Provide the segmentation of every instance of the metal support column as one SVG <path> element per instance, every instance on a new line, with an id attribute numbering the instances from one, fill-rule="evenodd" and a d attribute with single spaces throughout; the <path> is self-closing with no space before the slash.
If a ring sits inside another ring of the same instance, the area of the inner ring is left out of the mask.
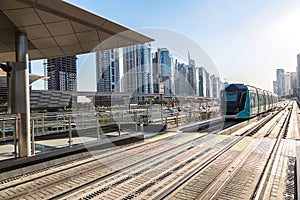
<path id="1" fill-rule="evenodd" d="M 27 157 L 31 155 L 30 118 L 29 90 L 29 82 L 28 63 L 27 40 L 27 35 L 24 33 L 17 33 L 15 39 L 16 59 L 16 63 L 12 63 L 12 70 L 8 78 L 8 109 L 9 113 L 17 114 L 19 121 L 18 129 L 18 133 L 19 157 Z"/>

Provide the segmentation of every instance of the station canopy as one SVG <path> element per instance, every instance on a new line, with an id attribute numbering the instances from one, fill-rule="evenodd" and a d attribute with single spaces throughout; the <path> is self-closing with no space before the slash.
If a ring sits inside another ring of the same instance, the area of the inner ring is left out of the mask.
<path id="1" fill-rule="evenodd" d="M 75 55 L 97 51 L 122 47 L 153 41 L 154 40 L 148 37 L 101 17 L 63 1 L 57 0 L 0 0 L 0 62 L 15 61 L 15 35 L 19 32 L 26 33 L 28 40 L 28 50 L 29 60 L 53 58 L 71 55 Z"/>
<path id="2" fill-rule="evenodd" d="M 36 74 L 34 74 L 30 73 L 29 76 L 29 84 L 31 84 L 39 80 L 45 80 L 49 78 L 49 77 Z M 7 83 L 7 76 L 6 72 L 4 72 L 1 68 L 0 70 L 0 83 L 1 87 L 5 87 L 6 89 Z"/>

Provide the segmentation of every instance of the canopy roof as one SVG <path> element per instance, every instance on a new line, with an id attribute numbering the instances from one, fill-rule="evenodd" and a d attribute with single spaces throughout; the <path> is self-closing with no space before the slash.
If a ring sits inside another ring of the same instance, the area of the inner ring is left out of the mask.
<path id="1" fill-rule="evenodd" d="M 38 74 L 31 74 L 30 72 L 29 77 L 29 84 L 31 84 L 36 81 L 41 79 L 44 80 L 50 78 L 46 76 L 36 75 Z M 0 71 L 0 84 L 2 87 L 6 87 L 7 85 L 7 77 L 6 72 L 4 72 L 1 68 Z"/>
<path id="2" fill-rule="evenodd" d="M 0 62 L 15 61 L 15 34 L 18 32 L 26 33 L 28 38 L 28 52 L 30 60 L 52 58 L 64 56 L 80 54 L 107 49 L 117 48 L 142 43 L 153 41 L 154 40 L 120 25 L 70 4 L 59 0 L 0 0 Z"/>

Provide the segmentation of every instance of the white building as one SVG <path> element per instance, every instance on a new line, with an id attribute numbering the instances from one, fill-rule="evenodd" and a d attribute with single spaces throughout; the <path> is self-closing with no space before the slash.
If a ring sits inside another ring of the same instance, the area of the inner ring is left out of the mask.
<path id="1" fill-rule="evenodd" d="M 277 79 L 277 94 L 280 96 L 284 96 L 285 94 L 285 74 L 284 69 L 277 69 L 276 73 Z"/>
<path id="2" fill-rule="evenodd" d="M 286 72 L 288 73 L 285 73 L 285 77 L 283 78 L 285 78 L 284 83 L 285 84 L 284 91 L 283 95 L 285 96 L 290 95 L 292 94 L 291 81 L 291 76 L 290 72 Z"/>
<path id="3" fill-rule="evenodd" d="M 298 86 L 297 81 L 297 72 L 291 72 L 291 84 L 292 94 L 297 94 L 297 90 Z"/>

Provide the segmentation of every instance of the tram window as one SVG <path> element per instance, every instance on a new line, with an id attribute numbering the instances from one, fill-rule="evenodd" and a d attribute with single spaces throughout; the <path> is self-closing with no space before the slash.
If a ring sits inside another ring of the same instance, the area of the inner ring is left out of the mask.
<path id="1" fill-rule="evenodd" d="M 238 93 L 226 93 L 225 99 L 227 102 L 229 101 L 233 102 L 238 100 L 237 99 Z"/>
<path id="2" fill-rule="evenodd" d="M 251 97 L 250 103 L 251 107 L 256 107 L 257 106 L 256 103 L 256 95 L 255 94 L 251 92 L 250 94 L 252 95 L 250 95 Z"/>
<path id="3" fill-rule="evenodd" d="M 246 92 L 242 92 L 240 100 L 239 104 L 240 102 L 240 104 L 244 104 L 244 103 L 246 99 Z"/>

